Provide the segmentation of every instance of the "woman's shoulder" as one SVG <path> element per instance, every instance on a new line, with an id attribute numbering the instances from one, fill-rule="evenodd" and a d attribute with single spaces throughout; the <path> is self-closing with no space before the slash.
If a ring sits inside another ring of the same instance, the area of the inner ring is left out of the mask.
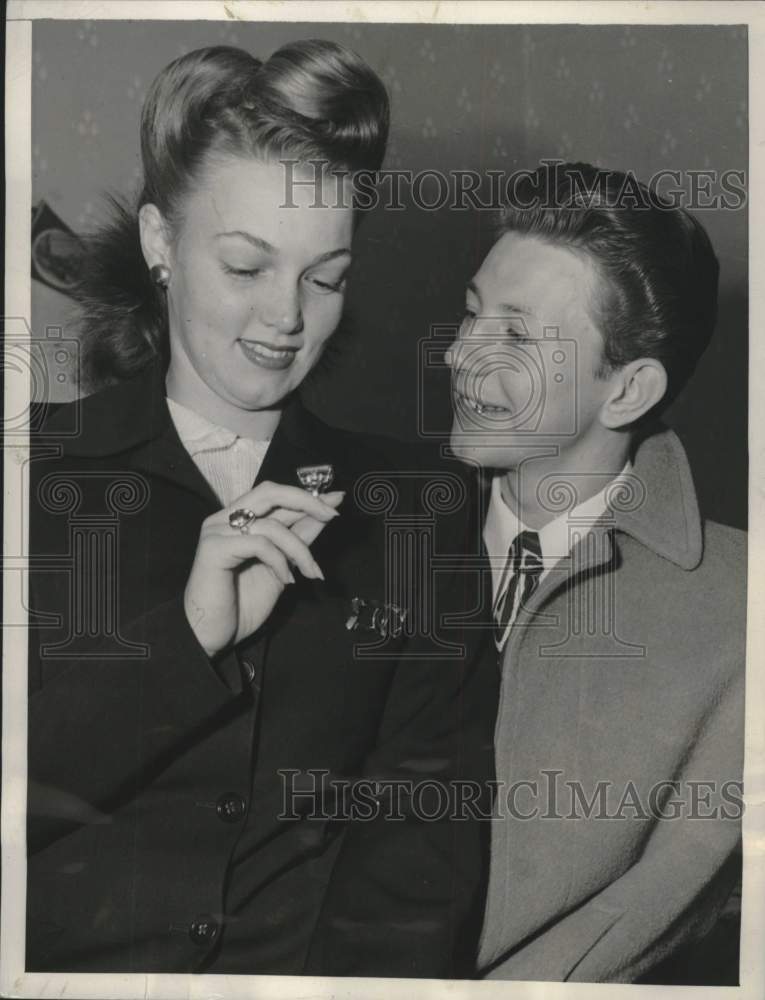
<path id="1" fill-rule="evenodd" d="M 475 478 L 469 468 L 436 443 L 428 441 L 408 441 L 380 433 L 346 429 L 328 424 L 312 415 L 328 441 L 332 440 L 331 451 L 337 457 L 345 481 L 352 484 L 360 503 L 380 511 L 392 504 L 397 513 L 413 512 L 437 517 L 442 531 L 446 532 L 448 523 L 454 518 L 461 523 L 473 506 L 476 492 Z"/>
<path id="2" fill-rule="evenodd" d="M 64 454 L 99 457 L 125 450 L 151 434 L 157 419 L 157 400 L 162 392 L 159 372 L 151 365 L 132 378 L 103 385 L 93 391 L 67 402 L 41 404 L 40 418 L 32 435 L 33 443 L 47 447 L 53 443 L 60 445 Z"/>
<path id="3" fill-rule="evenodd" d="M 470 472 L 462 463 L 447 454 L 440 443 L 432 441 L 411 441 L 378 432 L 344 428 L 326 422 L 311 412 L 310 419 L 323 435 L 332 439 L 335 451 L 341 454 L 348 465 L 369 468 L 374 465 L 392 472 L 426 474 L 451 471 L 463 478 L 467 478 Z"/>

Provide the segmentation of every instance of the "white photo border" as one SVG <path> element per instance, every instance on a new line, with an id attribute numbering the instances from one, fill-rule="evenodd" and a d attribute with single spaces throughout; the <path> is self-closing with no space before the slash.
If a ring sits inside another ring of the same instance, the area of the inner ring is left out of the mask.
<path id="1" fill-rule="evenodd" d="M 3 671 L 2 787 L 2 886 L 0 934 L 0 995 L 12 997 L 173 998 L 270 998 L 305 997 L 341 1000 L 407 998 L 545 998 L 634 998 L 636 988 L 645 1000 L 676 994 L 690 1000 L 705 997 L 763 998 L 765 994 L 765 663 L 765 394 L 765 338 L 750 336 L 749 387 L 749 544 L 746 743 L 744 782 L 744 879 L 739 987 L 677 987 L 534 982 L 464 981 L 257 976 L 24 973 L 24 928 L 26 888 L 25 825 L 27 693 L 25 628 L 3 628 L 3 663 L 15 666 Z M 240 0 L 79 0 L 9 0 L 6 18 L 6 316 L 30 319 L 31 109 L 32 21 L 42 18 L 96 20 L 332 21 L 532 24 L 747 24 L 749 37 L 749 330 L 765 330 L 765 224 L 765 152 L 765 6 L 756 3 L 678 2 L 532 2 L 356 2 Z M 16 438 L 4 448 L 4 556 L 28 550 L 23 535 L 27 521 L 17 516 L 20 489 L 25 489 L 27 442 Z M 23 620 L 25 597 L 11 581 L 22 574 L 3 574 L 5 620 Z M 29 402 L 5 367 L 5 415 L 22 413 Z"/>

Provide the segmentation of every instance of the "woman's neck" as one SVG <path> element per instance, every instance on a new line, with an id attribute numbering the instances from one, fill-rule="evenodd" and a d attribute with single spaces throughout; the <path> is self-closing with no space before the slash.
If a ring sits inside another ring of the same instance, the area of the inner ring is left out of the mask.
<path id="1" fill-rule="evenodd" d="M 190 380 L 178 378 L 178 373 L 171 362 L 165 377 L 166 394 L 173 401 L 191 410 L 215 424 L 228 429 L 241 436 L 256 440 L 270 440 L 273 436 L 282 414 L 282 406 L 259 410 L 247 410 L 221 398 L 200 379 Z"/>

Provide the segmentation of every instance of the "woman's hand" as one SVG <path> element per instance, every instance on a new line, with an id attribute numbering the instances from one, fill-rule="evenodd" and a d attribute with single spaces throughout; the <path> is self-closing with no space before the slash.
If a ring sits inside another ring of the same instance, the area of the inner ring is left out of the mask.
<path id="1" fill-rule="evenodd" d="M 317 498 L 301 488 L 264 482 L 243 495 L 232 505 L 208 517 L 203 523 L 194 560 L 184 594 L 186 616 L 199 642 L 210 658 L 228 645 L 250 636 L 268 618 L 284 588 L 295 581 L 291 567 L 296 567 L 305 577 L 323 579 L 323 574 L 308 548 L 326 525 L 338 515 L 336 508 L 343 499 L 343 492 L 328 493 Z M 245 533 L 231 527 L 228 516 L 236 508 L 250 509 L 256 516 Z"/>

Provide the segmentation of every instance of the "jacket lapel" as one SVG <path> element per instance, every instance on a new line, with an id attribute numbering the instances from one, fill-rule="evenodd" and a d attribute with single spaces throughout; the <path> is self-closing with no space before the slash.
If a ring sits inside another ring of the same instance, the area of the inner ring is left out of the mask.
<path id="1" fill-rule="evenodd" d="M 183 445 L 168 412 L 168 421 L 163 427 L 159 436 L 139 446 L 130 454 L 129 461 L 131 468 L 148 475 L 161 477 L 198 496 L 214 511 L 220 508 L 220 501 Z"/>
<path id="2" fill-rule="evenodd" d="M 340 444 L 330 428 L 323 424 L 305 409 L 297 395 L 293 395 L 286 404 L 275 433 L 254 483 L 256 485 L 266 480 L 288 485 L 300 486 L 297 469 L 307 465 L 331 464 L 335 475 L 329 490 L 344 490 L 353 485 Z"/>
<path id="3" fill-rule="evenodd" d="M 631 475 L 626 488 L 615 491 L 603 516 L 593 526 L 589 535 L 578 540 L 563 564 L 549 573 L 525 606 L 520 609 L 506 645 L 506 655 L 512 660 L 516 646 L 522 641 L 525 631 L 522 627 L 534 616 L 543 624 L 544 614 L 540 611 L 555 592 L 587 574 L 602 569 L 610 569 L 618 555 L 618 534 L 622 533 L 630 536 L 663 558 L 687 570 L 695 568 L 701 560 L 703 547 L 701 520 L 690 468 L 685 452 L 676 434 L 664 425 L 655 425 L 636 445 Z M 483 520 L 488 508 L 488 488 L 481 492 Z M 487 606 L 491 608 L 491 589 Z"/>
<path id="4" fill-rule="evenodd" d="M 170 415 L 166 400 L 164 364 L 158 359 L 149 364 L 134 378 L 77 400 L 79 434 L 66 437 L 64 432 L 72 418 L 54 413 L 45 428 L 44 435 L 58 441 L 65 454 L 87 457 L 121 457 L 133 470 L 160 477 L 196 494 L 213 511 L 221 507 L 218 499 L 182 443 Z M 329 429 L 304 409 L 296 394 L 288 402 L 253 486 L 265 480 L 299 486 L 296 470 L 302 465 L 331 463 L 336 470 L 332 489 L 347 489 L 349 477 L 344 467 L 342 449 Z"/>
<path id="5" fill-rule="evenodd" d="M 170 415 L 166 400 L 165 368 L 158 357 L 132 378 L 81 398 L 53 413 L 41 432 L 41 437 L 56 443 L 63 456 L 99 459 L 111 458 L 134 471 L 163 478 L 195 494 L 213 511 L 220 506 L 216 496 L 182 444 Z M 78 432 L 71 434 L 73 419 L 71 407 L 74 407 L 74 423 Z"/>

